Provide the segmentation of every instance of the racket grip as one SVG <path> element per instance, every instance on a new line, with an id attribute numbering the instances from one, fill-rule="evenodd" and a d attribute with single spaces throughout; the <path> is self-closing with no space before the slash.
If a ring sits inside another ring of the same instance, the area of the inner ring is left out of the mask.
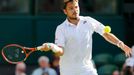
<path id="1" fill-rule="evenodd" d="M 37 50 L 41 50 L 42 48 L 42 46 L 40 46 L 36 47 Z"/>

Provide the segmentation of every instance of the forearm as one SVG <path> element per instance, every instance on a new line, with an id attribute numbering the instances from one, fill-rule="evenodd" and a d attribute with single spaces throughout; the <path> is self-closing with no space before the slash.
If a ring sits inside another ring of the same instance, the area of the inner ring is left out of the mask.
<path id="1" fill-rule="evenodd" d="M 106 40 L 111 43 L 119 47 L 120 47 L 120 43 L 125 44 L 123 42 L 119 40 L 116 36 L 111 33 L 104 33 L 103 36 L 105 39 Z"/>

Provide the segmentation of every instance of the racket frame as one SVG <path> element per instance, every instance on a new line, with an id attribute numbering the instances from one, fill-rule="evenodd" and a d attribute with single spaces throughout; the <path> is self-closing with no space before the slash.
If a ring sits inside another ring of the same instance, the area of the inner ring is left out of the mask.
<path id="1" fill-rule="evenodd" d="M 25 61 L 31 53 L 37 50 L 37 48 L 34 48 L 24 47 L 20 45 L 16 44 L 8 44 L 10 45 L 6 45 L 6 46 L 2 48 L 2 52 L 1 52 L 3 57 L 8 63 L 13 64 L 17 64 L 17 63 Z M 12 47 L 15 46 L 20 48 L 25 52 L 23 53 L 27 56 L 24 58 L 24 60 L 16 62 L 11 61 L 7 59 L 5 54 L 4 53 L 4 49 L 8 47 Z M 31 51 L 27 53 L 26 50 L 27 50 Z"/>

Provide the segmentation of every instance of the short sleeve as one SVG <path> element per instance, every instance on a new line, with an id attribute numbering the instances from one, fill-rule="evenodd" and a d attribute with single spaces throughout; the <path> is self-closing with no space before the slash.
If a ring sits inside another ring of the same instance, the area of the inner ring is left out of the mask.
<path id="1" fill-rule="evenodd" d="M 103 35 L 105 26 L 103 24 L 96 20 L 90 17 L 88 17 L 89 21 L 92 26 L 93 31 L 96 31 L 94 32 L 101 34 L 99 35 Z"/>
<path id="2" fill-rule="evenodd" d="M 59 26 L 58 26 L 55 33 L 55 44 L 59 46 L 64 47 L 65 45 L 65 40 L 63 27 Z"/>

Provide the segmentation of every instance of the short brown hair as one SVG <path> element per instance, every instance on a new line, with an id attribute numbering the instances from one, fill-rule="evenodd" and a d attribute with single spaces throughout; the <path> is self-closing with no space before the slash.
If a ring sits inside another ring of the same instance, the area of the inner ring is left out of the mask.
<path id="1" fill-rule="evenodd" d="M 61 8 L 66 9 L 67 4 L 70 2 L 75 2 L 73 1 L 78 2 L 78 0 L 64 0 L 63 5 L 63 7 Z"/>

